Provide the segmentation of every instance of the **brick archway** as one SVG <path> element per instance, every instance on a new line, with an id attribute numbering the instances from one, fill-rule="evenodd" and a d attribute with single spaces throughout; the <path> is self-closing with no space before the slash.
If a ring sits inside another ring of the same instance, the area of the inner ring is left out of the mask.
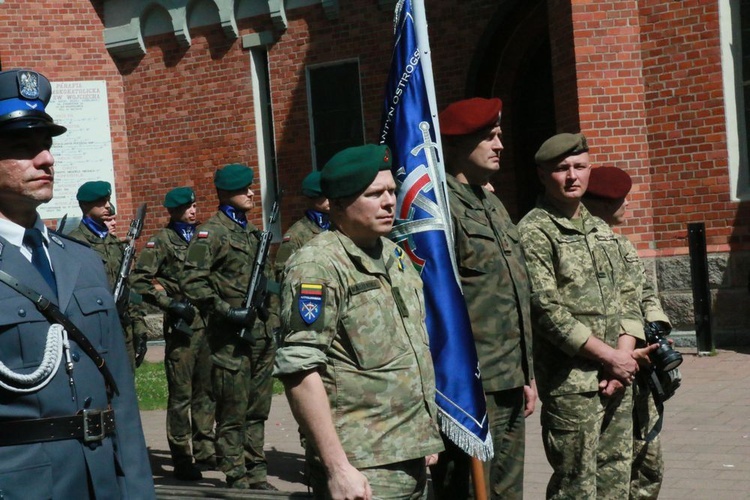
<path id="1" fill-rule="evenodd" d="M 502 123 L 505 149 L 501 161 L 501 170 L 492 181 L 513 219 L 517 221 L 534 206 L 539 187 L 533 160 L 533 155 L 543 141 L 555 133 L 555 115 L 552 72 L 546 0 L 515 0 L 502 5 L 490 23 L 476 51 L 467 83 L 467 96 L 499 96 L 504 102 Z"/>

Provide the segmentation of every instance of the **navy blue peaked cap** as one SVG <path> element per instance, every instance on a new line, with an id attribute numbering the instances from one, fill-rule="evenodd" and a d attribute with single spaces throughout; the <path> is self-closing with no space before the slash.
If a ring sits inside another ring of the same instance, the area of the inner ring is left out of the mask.
<path id="1" fill-rule="evenodd" d="M 47 129 L 51 136 L 57 136 L 67 131 L 65 127 L 55 124 L 51 116 L 46 113 L 45 108 L 51 97 L 52 92 L 49 80 L 41 74 L 29 70 L 13 69 L 5 71 L 0 71 L 0 134 L 25 130 L 43 128 Z"/>

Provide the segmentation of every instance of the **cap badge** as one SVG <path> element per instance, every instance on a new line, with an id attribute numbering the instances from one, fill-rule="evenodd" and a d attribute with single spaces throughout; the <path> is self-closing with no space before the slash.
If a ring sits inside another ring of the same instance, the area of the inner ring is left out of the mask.
<path id="1" fill-rule="evenodd" d="M 17 75 L 19 91 L 21 96 L 27 99 L 39 99 L 39 77 L 38 73 L 31 71 L 20 71 Z"/>
<path id="2" fill-rule="evenodd" d="M 57 236 L 53 234 L 49 234 L 50 239 L 55 243 L 62 248 L 65 248 L 65 245 L 62 240 L 60 240 Z"/>

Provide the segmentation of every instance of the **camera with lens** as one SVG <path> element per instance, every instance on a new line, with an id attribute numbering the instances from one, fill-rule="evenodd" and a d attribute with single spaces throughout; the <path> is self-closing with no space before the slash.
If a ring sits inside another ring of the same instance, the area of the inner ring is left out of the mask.
<path id="1" fill-rule="evenodd" d="M 676 368 L 682 363 L 683 359 L 681 353 L 673 349 L 666 337 L 670 333 L 669 325 L 662 322 L 647 322 L 644 329 L 646 341 L 649 345 L 658 344 L 658 348 L 649 355 L 652 363 L 657 370 L 666 373 Z"/>

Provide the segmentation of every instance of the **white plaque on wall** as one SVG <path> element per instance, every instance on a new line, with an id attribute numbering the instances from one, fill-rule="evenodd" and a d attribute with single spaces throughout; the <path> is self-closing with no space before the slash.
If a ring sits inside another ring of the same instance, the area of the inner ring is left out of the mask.
<path id="1" fill-rule="evenodd" d="M 95 180 L 109 181 L 113 186 L 112 203 L 116 205 L 113 161 L 106 82 L 102 81 L 79 81 L 77 82 L 51 82 L 52 90 L 52 98 L 46 109 L 57 124 L 67 127 L 67 132 L 53 139 L 52 153 L 55 159 L 55 179 L 54 196 L 50 203 L 41 205 L 38 210 L 42 219 L 58 219 L 67 213 L 69 217 L 80 217 L 81 213 L 76 198 L 77 189 L 85 182 Z"/>

